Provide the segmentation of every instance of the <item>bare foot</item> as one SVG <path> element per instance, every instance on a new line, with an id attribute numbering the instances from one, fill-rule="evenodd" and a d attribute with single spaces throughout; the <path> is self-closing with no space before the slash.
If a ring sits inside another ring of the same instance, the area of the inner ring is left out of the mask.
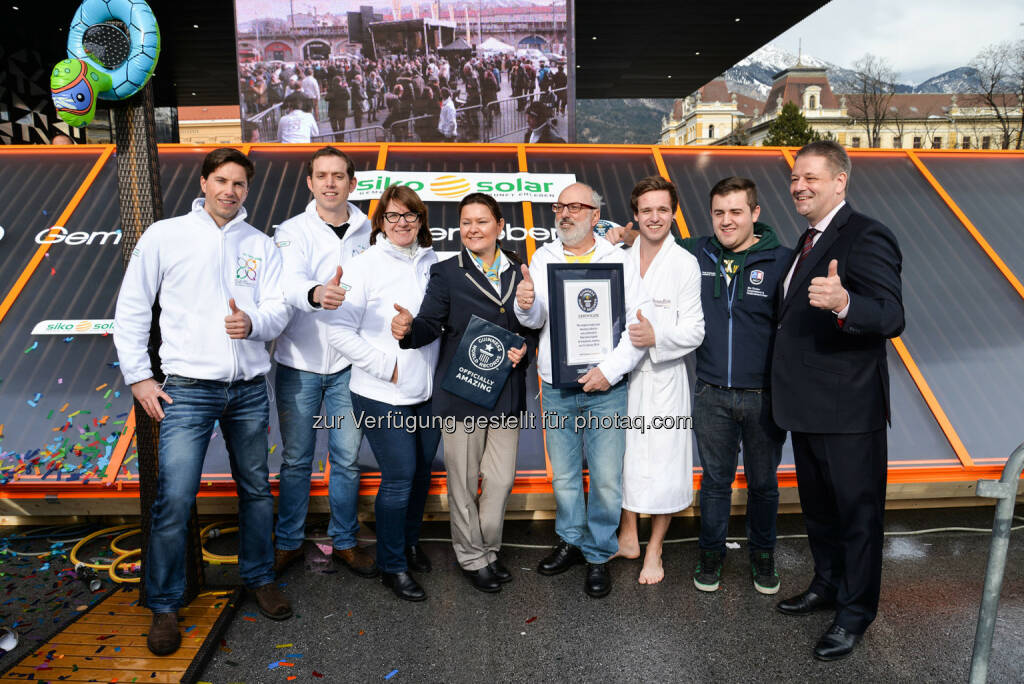
<path id="1" fill-rule="evenodd" d="M 660 552 L 654 558 L 649 552 L 645 556 L 644 563 L 638 581 L 641 584 L 655 584 L 661 582 L 664 577 L 664 572 Z"/>
<path id="2" fill-rule="evenodd" d="M 640 555 L 640 547 L 638 539 L 635 537 L 628 539 L 621 537 L 618 540 L 618 550 L 611 558 L 637 559 Z"/>

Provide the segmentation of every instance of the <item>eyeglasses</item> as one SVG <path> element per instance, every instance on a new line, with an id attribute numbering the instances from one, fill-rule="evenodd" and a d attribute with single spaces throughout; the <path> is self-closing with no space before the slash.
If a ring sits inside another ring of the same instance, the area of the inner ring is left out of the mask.
<path id="1" fill-rule="evenodd" d="M 398 223 L 399 219 L 404 218 L 407 223 L 413 223 L 419 219 L 419 214 L 412 212 L 401 213 L 395 212 L 385 212 L 382 217 L 389 223 L 394 224 Z"/>
<path id="2" fill-rule="evenodd" d="M 552 210 L 555 214 L 559 214 L 563 209 L 567 209 L 571 215 L 576 215 L 584 208 L 592 210 L 597 207 L 583 203 L 575 202 L 566 204 L 560 203 L 556 203 L 552 204 Z"/>

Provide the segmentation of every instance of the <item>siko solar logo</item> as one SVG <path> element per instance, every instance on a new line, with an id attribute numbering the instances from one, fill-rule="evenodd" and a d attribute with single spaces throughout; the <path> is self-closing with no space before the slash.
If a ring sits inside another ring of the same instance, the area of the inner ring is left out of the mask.
<path id="1" fill-rule="evenodd" d="M 422 200 L 448 202 L 458 201 L 471 192 L 481 192 L 491 194 L 497 200 L 503 202 L 529 201 L 536 202 L 554 202 L 561 190 L 575 182 L 575 174 L 541 174 L 512 172 L 508 173 L 451 173 L 383 171 L 362 171 L 357 176 L 356 189 L 349 195 L 351 200 L 377 199 L 386 188 L 396 185 L 404 185 L 417 192 Z"/>
<path id="2" fill-rule="evenodd" d="M 31 335 L 70 335 L 91 334 L 96 335 L 113 334 L 114 319 L 60 319 L 41 321 L 34 326 Z"/>
<path id="3" fill-rule="evenodd" d="M 429 186 L 431 191 L 435 194 L 447 198 L 451 198 L 460 199 L 471 191 L 472 185 L 467 179 L 453 175 L 442 175 L 431 182 Z"/>

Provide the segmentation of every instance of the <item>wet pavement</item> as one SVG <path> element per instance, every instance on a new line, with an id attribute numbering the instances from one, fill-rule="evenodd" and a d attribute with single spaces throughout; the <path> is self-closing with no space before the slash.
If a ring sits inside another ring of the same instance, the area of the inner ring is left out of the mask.
<path id="1" fill-rule="evenodd" d="M 323 676 L 324 681 L 623 681 L 854 682 L 967 681 L 990 539 L 989 533 L 941 531 L 909 536 L 892 534 L 939 528 L 992 528 L 993 507 L 888 511 L 880 615 L 853 654 L 840 662 L 821 663 L 811 657 L 815 641 L 830 625 L 831 613 L 791 618 L 775 611 L 776 601 L 806 589 L 812 569 L 800 515 L 780 516 L 776 560 L 783 587 L 776 597 L 760 595 L 752 588 L 744 541 L 727 556 L 720 591 L 701 593 L 691 583 L 699 521 L 693 518 L 674 519 L 664 557 L 666 580 L 650 587 L 636 583 L 641 561 L 612 561 L 613 592 L 602 600 L 584 595 L 582 565 L 556 577 L 539 576 L 534 569 L 555 539 L 553 521 L 507 521 L 503 559 L 516 578 L 495 595 L 474 590 L 460 573 L 448 542 L 426 542 L 435 570 L 418 578 L 429 596 L 424 603 L 399 602 L 378 580 L 365 580 L 318 560 L 315 549 L 280 578 L 297 616 L 276 624 L 259 616 L 253 601 L 246 599 L 200 679 L 212 682 L 272 682 Z M 1024 681 L 1024 538 L 1013 533 L 989 670 L 991 682 Z M 447 539 L 448 523 L 428 523 L 423 538 Z M 234 566 L 210 568 L 208 579 L 237 580 Z M 732 518 L 730 535 L 743 535 L 743 518 Z M 649 526 L 642 520 L 641 539 Z M 231 538 L 214 541 L 230 546 Z"/>

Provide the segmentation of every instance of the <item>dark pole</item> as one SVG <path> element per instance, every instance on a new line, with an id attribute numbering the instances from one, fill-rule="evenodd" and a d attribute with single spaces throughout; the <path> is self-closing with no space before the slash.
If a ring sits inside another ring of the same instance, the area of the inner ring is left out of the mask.
<path id="1" fill-rule="evenodd" d="M 163 209 L 155 128 L 154 105 L 151 82 L 147 84 L 138 94 L 121 103 L 113 105 L 120 214 L 122 232 L 121 249 L 122 263 L 126 267 L 133 251 L 144 230 L 163 217 Z M 158 456 L 159 424 L 148 416 L 136 400 L 135 404 L 136 438 L 139 463 L 142 567 L 146 562 L 150 536 L 150 513 L 157 494 L 159 466 Z M 186 556 L 186 587 L 184 599 L 186 603 L 195 598 L 204 582 L 198 520 L 195 506 L 193 505 Z M 162 382 L 163 378 L 157 353 L 160 344 L 159 325 L 159 304 L 154 306 L 149 346 L 150 359 L 156 381 Z M 140 603 L 145 601 L 145 579 L 140 585 Z"/>

